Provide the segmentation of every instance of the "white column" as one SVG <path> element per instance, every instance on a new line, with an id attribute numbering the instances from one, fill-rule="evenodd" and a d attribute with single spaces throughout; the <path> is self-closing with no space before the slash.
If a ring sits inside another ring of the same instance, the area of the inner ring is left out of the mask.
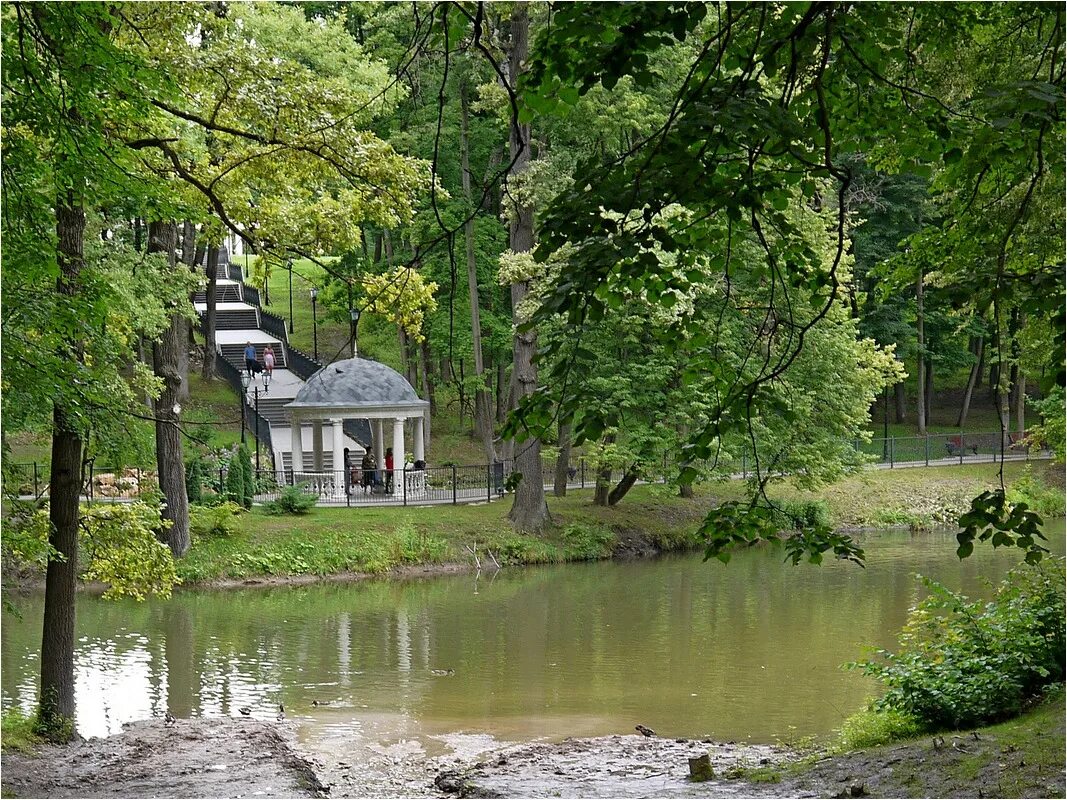
<path id="1" fill-rule="evenodd" d="M 312 422 L 313 442 L 313 469 L 317 472 L 323 471 L 323 446 L 322 423 L 321 419 L 317 419 Z"/>
<path id="2" fill-rule="evenodd" d="M 302 421 L 301 419 L 294 414 L 292 418 L 291 437 L 292 467 L 294 474 L 294 482 L 299 482 L 299 478 L 295 475 L 303 471 Z"/>
<path id="3" fill-rule="evenodd" d="M 381 419 L 373 419 L 373 449 L 375 462 L 377 470 L 383 470 L 385 467 L 384 455 L 385 451 L 384 438 L 384 421 Z"/>
<path id="4" fill-rule="evenodd" d="M 404 418 L 397 418 L 394 420 L 393 433 L 393 445 L 392 443 L 394 470 L 393 491 L 394 495 L 400 495 L 403 491 L 402 483 L 403 479 L 403 475 L 402 470 L 404 466 L 405 460 L 404 425 Z"/>
<path id="5" fill-rule="evenodd" d="M 340 496 L 344 496 L 346 481 L 343 447 L 342 430 L 342 419 L 332 419 L 333 468 L 334 478 L 334 495 Z"/>
<path id="6" fill-rule="evenodd" d="M 413 444 L 414 458 L 416 462 L 425 460 L 424 433 L 424 416 L 414 417 L 414 432 L 413 436 L 414 440 Z"/>

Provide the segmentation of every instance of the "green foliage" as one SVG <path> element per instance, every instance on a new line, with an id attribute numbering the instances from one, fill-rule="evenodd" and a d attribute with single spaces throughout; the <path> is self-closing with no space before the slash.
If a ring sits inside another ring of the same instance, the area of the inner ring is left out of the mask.
<path id="1" fill-rule="evenodd" d="M 80 521 L 82 534 L 80 544 L 87 556 L 81 578 L 88 581 L 99 581 L 109 585 L 103 597 L 112 598 L 126 596 L 141 600 L 150 595 L 166 598 L 170 596 L 172 586 L 179 582 L 176 574 L 174 558 L 169 548 L 156 537 L 156 530 L 162 526 L 157 509 L 140 502 L 128 503 L 99 504 L 83 509 Z"/>
<path id="2" fill-rule="evenodd" d="M 236 518 L 245 511 L 243 507 L 231 501 L 224 501 L 218 505 L 210 506 L 196 506 L 190 507 L 190 531 L 194 539 L 225 537 L 232 535 L 236 529 Z"/>
<path id="3" fill-rule="evenodd" d="M 241 445 L 232 456 L 228 465 L 225 484 L 227 498 L 231 501 L 239 504 L 247 509 L 251 509 L 254 492 L 254 479 L 249 452 L 245 446 Z"/>
<path id="4" fill-rule="evenodd" d="M 411 521 L 404 521 L 397 526 L 390 541 L 390 554 L 393 561 L 400 564 L 441 563 L 448 551 L 448 542 L 427 532 L 424 528 L 415 526 Z"/>
<path id="5" fill-rule="evenodd" d="M 1040 693 L 1045 687 L 1064 680 L 1065 636 L 1064 563 L 1060 560 L 1046 560 L 1038 566 L 1020 565 L 1001 582 L 994 599 L 986 605 L 971 601 L 930 579 L 921 579 L 930 594 L 913 609 L 902 632 L 899 652 L 876 651 L 882 660 L 848 665 L 876 678 L 888 687 L 885 695 L 875 703 L 875 710 L 891 710 L 933 728 L 964 727 L 995 721 L 1019 712 L 1026 700 Z"/>
<path id="6" fill-rule="evenodd" d="M 1025 502 L 1009 503 L 1003 488 L 984 492 L 973 500 L 969 511 L 960 517 L 959 524 L 963 529 L 957 536 L 959 544 L 957 551 L 959 558 L 967 558 L 973 551 L 975 537 L 981 541 L 991 541 L 994 548 L 1002 546 L 1014 546 L 1024 549 L 1026 562 L 1032 564 L 1038 563 L 1049 550 L 1038 544 L 1037 539 L 1044 541 L 1046 537 L 1041 531 L 1042 520 L 1040 516 L 1029 509 Z"/>
<path id="7" fill-rule="evenodd" d="M 1046 445 L 1053 453 L 1058 462 L 1063 463 L 1067 444 L 1067 410 L 1065 410 L 1065 391 L 1063 386 L 1056 386 L 1044 399 L 1032 403 L 1042 418 L 1042 423 L 1032 430 L 1031 446 Z"/>
<path id="8" fill-rule="evenodd" d="M 188 500 L 190 504 L 200 503 L 203 498 L 202 488 L 205 475 L 205 469 L 203 461 L 199 456 L 194 456 L 186 465 L 185 477 Z"/>
<path id="9" fill-rule="evenodd" d="M 842 724 L 840 735 L 840 749 L 848 751 L 878 746 L 905 739 L 914 738 L 924 733 L 926 729 L 922 723 L 907 714 L 891 709 L 878 709 L 870 708 L 847 717 Z"/>
<path id="10" fill-rule="evenodd" d="M 564 552 L 568 560 L 593 560 L 610 557 L 617 539 L 616 535 L 610 530 L 598 525 L 581 522 L 574 522 L 565 526 L 561 536 L 564 547 Z"/>
<path id="11" fill-rule="evenodd" d="M 43 571 L 47 566 L 48 561 L 53 558 L 63 559 L 62 555 L 49 544 L 49 524 L 47 515 L 36 502 L 20 501 L 16 499 L 7 499 L 9 509 L 2 531 L 2 544 L 4 561 L 23 567 Z"/>
<path id="12" fill-rule="evenodd" d="M 317 504 L 317 496 L 306 492 L 307 484 L 283 486 L 278 497 L 264 504 L 263 509 L 266 513 L 274 515 L 287 514 L 306 514 Z"/>
<path id="13" fill-rule="evenodd" d="M 1034 476 L 1032 465 L 1027 464 L 1023 472 L 1010 486 L 1007 493 L 1008 502 L 1015 505 L 1024 504 L 1042 517 L 1049 517 L 1064 516 L 1067 504 L 1067 500 L 1062 487 L 1052 487 L 1045 484 Z"/>
<path id="14" fill-rule="evenodd" d="M 35 731 L 35 720 L 31 717 L 24 716 L 16 709 L 10 709 L 4 713 L 0 722 L 0 739 L 3 751 L 14 751 L 24 753 L 32 753 L 37 745 L 41 744 L 42 738 Z"/>
<path id="15" fill-rule="evenodd" d="M 771 523 L 781 531 L 790 531 L 816 527 L 831 527 L 831 517 L 829 507 L 824 500 L 806 500 L 790 501 L 786 500 L 771 506 Z"/>

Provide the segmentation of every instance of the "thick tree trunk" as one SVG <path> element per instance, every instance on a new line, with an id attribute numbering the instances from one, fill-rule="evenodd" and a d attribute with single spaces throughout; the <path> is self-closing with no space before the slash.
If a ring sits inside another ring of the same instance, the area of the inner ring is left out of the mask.
<path id="1" fill-rule="evenodd" d="M 918 431 L 919 435 L 926 435 L 927 431 L 925 371 L 925 358 L 923 292 L 923 275 L 920 267 L 920 272 L 916 282 L 917 318 L 917 372 L 918 388 L 917 397 Z"/>
<path id="2" fill-rule="evenodd" d="M 207 253 L 206 273 L 207 277 L 206 296 L 206 309 L 202 325 L 202 333 L 204 337 L 202 376 L 204 381 L 214 380 L 216 363 L 216 337 L 215 333 L 217 312 L 217 274 L 219 255 L 219 247 L 210 244 Z"/>
<path id="3" fill-rule="evenodd" d="M 895 420 L 897 424 L 903 424 L 906 420 L 906 402 L 905 385 L 903 381 L 895 385 L 894 389 L 895 399 Z"/>
<path id="4" fill-rule="evenodd" d="M 532 435 L 517 445 L 515 467 L 522 477 L 516 490 L 509 518 L 518 530 L 539 531 L 550 518 L 544 492 L 540 440 Z M 513 342 L 516 400 L 532 394 L 537 389 L 538 377 L 537 367 L 533 360 L 537 350 L 537 335 L 535 329 L 520 333 L 516 331 Z M 512 10 L 509 64 L 509 76 L 513 86 L 517 85 L 527 58 L 529 25 L 528 8 L 520 3 Z M 512 210 L 510 229 L 510 249 L 517 253 L 527 252 L 533 249 L 533 210 L 531 206 L 517 204 Z M 510 153 L 513 161 L 512 178 L 527 170 L 530 159 L 530 127 L 513 120 L 510 129 Z M 513 322 L 518 325 L 525 321 L 520 307 L 528 292 L 528 282 L 511 284 Z"/>
<path id="5" fill-rule="evenodd" d="M 189 512 L 180 426 L 180 406 L 178 399 L 182 379 L 178 373 L 178 351 L 183 345 L 178 317 L 174 316 L 153 348 L 154 371 L 163 381 L 162 391 L 156 404 L 155 423 L 157 468 L 160 490 L 166 499 L 161 516 L 172 524 L 163 537 L 176 558 L 184 555 L 189 546 Z M 173 223 L 151 222 L 149 230 L 149 252 L 167 252 L 173 268 L 175 263 L 176 227 Z"/>
<path id="6" fill-rule="evenodd" d="M 632 488 L 639 476 L 638 472 L 635 465 L 625 472 L 624 476 L 608 496 L 607 500 L 609 506 L 614 506 L 621 501 L 628 491 Z"/>
<path id="7" fill-rule="evenodd" d="M 474 426 L 476 434 L 481 441 L 487 463 L 493 463 L 497 457 L 493 441 L 494 431 L 490 398 L 485 382 L 485 372 L 480 325 L 480 303 L 475 254 L 473 203 L 469 159 L 469 116 L 468 89 L 466 80 L 462 79 L 460 83 L 461 127 L 461 163 L 462 185 L 470 216 L 464 226 L 468 288 L 471 320 L 472 346 L 476 378 Z"/>
<path id="8" fill-rule="evenodd" d="M 57 403 L 53 410 L 53 427 L 49 493 L 49 543 L 60 556 L 47 564 L 41 658 L 41 688 L 37 721 L 37 732 L 55 741 L 69 741 L 74 735 L 73 721 L 75 713 L 74 654 L 78 552 L 79 495 L 82 481 L 82 443 L 79 431 L 63 406 Z M 57 258 L 60 271 L 56 289 L 58 294 L 73 297 L 77 292 L 77 281 L 84 262 L 83 252 L 85 220 L 84 209 L 69 198 L 59 198 L 56 209 L 58 244 Z M 76 357 L 78 342 L 71 342 L 71 351 L 62 357 Z"/>
<path id="9" fill-rule="evenodd" d="M 511 389 L 511 383 L 507 377 L 506 365 L 502 357 L 497 364 L 496 397 L 496 419 L 498 423 L 502 423 L 506 416 L 510 401 L 509 396 Z"/>
<path id="10" fill-rule="evenodd" d="M 555 468 L 553 492 L 555 496 L 560 497 L 566 496 L 569 473 L 569 469 L 571 450 L 571 425 L 567 423 L 560 423 L 558 436 L 559 450 Z"/>
<path id="11" fill-rule="evenodd" d="M 596 479 L 593 500 L 593 504 L 597 506 L 607 506 L 612 477 L 612 467 L 605 465 L 596 471 Z"/>
<path id="12" fill-rule="evenodd" d="M 984 355 L 984 336 L 976 336 L 975 341 L 975 346 L 972 351 L 977 359 L 971 370 L 967 382 L 959 416 L 957 420 L 957 427 L 962 428 L 966 423 L 974 388 L 980 377 Z"/>

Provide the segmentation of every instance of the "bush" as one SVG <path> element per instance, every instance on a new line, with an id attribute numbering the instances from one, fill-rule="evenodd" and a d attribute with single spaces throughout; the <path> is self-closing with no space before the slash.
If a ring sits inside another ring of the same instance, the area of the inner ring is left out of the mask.
<path id="1" fill-rule="evenodd" d="M 617 540 L 616 536 L 611 530 L 595 525 L 579 522 L 574 522 L 566 526 L 561 533 L 567 560 L 594 560 L 610 557 Z"/>
<path id="2" fill-rule="evenodd" d="M 825 528 L 831 526 L 831 519 L 829 507 L 824 500 L 809 500 L 793 501 L 785 500 L 777 503 L 771 510 L 771 520 L 776 528 L 781 531 L 789 531 L 796 530 L 802 527 L 809 528 Z"/>
<path id="3" fill-rule="evenodd" d="M 243 507 L 231 501 L 225 501 L 217 505 L 211 506 L 198 506 L 190 507 L 190 530 L 195 538 L 220 538 L 230 536 L 235 530 L 234 519 L 244 511 Z"/>
<path id="4" fill-rule="evenodd" d="M 43 742 L 35 731 L 35 718 L 23 716 L 18 710 L 13 709 L 3 713 L 0 730 L 4 751 L 15 751 L 25 753 L 32 753 L 35 747 Z"/>
<path id="5" fill-rule="evenodd" d="M 1061 488 L 1050 487 L 1034 477 L 1031 465 L 1027 465 L 1022 474 L 1011 486 L 1007 493 L 1007 500 L 1012 503 L 1025 503 L 1029 509 L 1044 517 L 1062 516 L 1065 512 L 1065 496 Z"/>
<path id="6" fill-rule="evenodd" d="M 883 660 L 850 665 L 878 678 L 887 686 L 887 692 L 874 706 L 876 710 L 897 712 L 933 728 L 962 728 L 992 722 L 1018 713 L 1026 700 L 1039 694 L 1046 686 L 1063 681 L 1065 664 L 1065 629 L 1064 566 L 1061 560 L 1046 559 L 1037 566 L 1023 565 L 1011 571 L 1001 583 L 993 600 L 983 607 L 929 579 L 921 579 L 932 593 L 913 609 L 900 637 L 900 652 L 877 651 Z"/>
<path id="7" fill-rule="evenodd" d="M 913 717 L 891 709 L 879 710 L 871 708 L 853 715 L 846 719 L 842 725 L 841 734 L 841 749 L 847 751 L 877 746 L 904 739 L 917 737 L 924 732 L 924 725 Z"/>
<path id="8" fill-rule="evenodd" d="M 426 533 L 407 520 L 396 527 L 394 536 L 390 541 L 390 558 L 396 563 L 404 564 L 439 563 L 443 561 L 448 549 L 448 544 L 446 540 Z"/>
<path id="9" fill-rule="evenodd" d="M 299 484 L 295 486 L 285 486 L 281 491 L 277 499 L 264 504 L 263 508 L 266 513 L 274 515 L 289 514 L 306 514 L 317 504 L 316 496 L 303 492 L 307 484 Z"/>
<path id="10" fill-rule="evenodd" d="M 245 446 L 241 445 L 230 460 L 226 478 L 226 492 L 228 499 L 243 506 L 247 509 L 251 509 L 254 490 L 254 482 L 249 454 Z"/>
<path id="11" fill-rule="evenodd" d="M 202 500 L 202 485 L 204 477 L 204 465 L 201 457 L 193 457 L 186 466 L 185 478 L 188 500 L 191 503 L 200 503 Z"/>

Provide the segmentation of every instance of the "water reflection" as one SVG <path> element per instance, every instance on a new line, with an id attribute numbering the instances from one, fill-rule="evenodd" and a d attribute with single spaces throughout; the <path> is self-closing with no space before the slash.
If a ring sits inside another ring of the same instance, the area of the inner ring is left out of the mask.
<path id="1" fill-rule="evenodd" d="M 385 743 L 458 730 L 485 732 L 509 739 L 629 732 L 638 721 L 664 734 L 769 741 L 788 733 L 825 735 L 876 689 L 864 677 L 840 670 L 841 663 L 863 656 L 865 645 L 889 646 L 921 591 L 912 574 L 921 572 L 974 595 L 989 594 L 983 579 L 998 579 L 1019 557 L 982 549 L 964 563 L 955 558 L 952 534 L 869 536 L 867 570 L 836 562 L 819 568 L 785 566 L 774 552 L 741 553 L 727 567 L 688 556 L 636 563 L 575 565 L 399 583 L 376 583 L 214 592 L 182 592 L 166 603 L 109 602 L 80 597 L 76 670 L 79 732 L 88 736 L 118 732 L 123 722 L 170 712 L 178 716 L 234 715 L 242 705 L 268 720 L 283 702 L 290 717 L 307 719 L 325 743 L 358 733 Z M 2 707 L 33 709 L 42 607 L 36 598 L 20 602 L 21 622 L 6 616 L 2 630 Z M 1057 552 L 1063 553 L 1063 523 L 1053 529 Z"/>

